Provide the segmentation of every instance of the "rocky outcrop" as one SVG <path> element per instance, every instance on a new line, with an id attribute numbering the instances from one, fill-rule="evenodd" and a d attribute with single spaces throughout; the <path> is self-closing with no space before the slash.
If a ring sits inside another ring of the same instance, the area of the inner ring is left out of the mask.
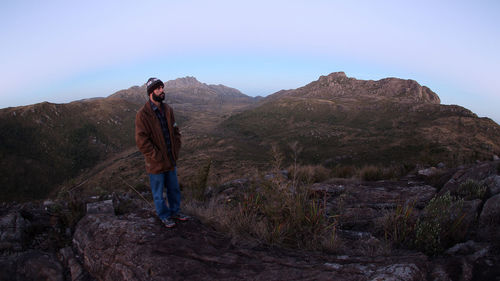
<path id="1" fill-rule="evenodd" d="M 386 78 L 378 81 L 368 80 L 358 80 L 354 78 L 347 77 L 344 72 L 335 72 L 326 76 L 322 76 L 316 81 L 314 81 L 303 87 L 293 90 L 277 92 L 272 98 L 285 96 L 296 97 L 309 97 L 329 99 L 336 98 L 368 98 L 374 100 L 387 99 L 402 102 L 440 104 L 440 97 L 432 91 L 427 86 L 422 86 L 413 80 L 407 80 L 395 78 Z"/>
<path id="2" fill-rule="evenodd" d="M 50 253 L 33 250 L 31 250 L 24 252 L 0 257 L 0 280 L 8 281 L 27 280 L 41 280 L 64 281 L 64 270 L 62 266 L 55 255 Z"/>
<path id="3" fill-rule="evenodd" d="M 0 251 L 10 250 L 13 251 L 18 251 L 22 250 L 24 242 L 25 244 L 26 229 L 29 225 L 29 221 L 27 221 L 18 211 L 14 211 L 8 213 L 0 218 Z"/>
<path id="4" fill-rule="evenodd" d="M 495 195 L 500 193 L 500 175 L 492 175 L 484 180 L 484 182 L 488 189 L 488 193 L 491 195 Z"/>
<path id="5" fill-rule="evenodd" d="M 482 239 L 500 244 L 500 193 L 486 200 L 479 219 L 479 234 Z"/>
<path id="6" fill-rule="evenodd" d="M 46 204 L 36 203 L 14 204 L 0 204 L 0 280 L 4 281 L 37 280 L 55 280 L 89 281 L 94 279 L 87 274 L 75 256 L 71 247 L 67 246 L 63 249 L 58 251 L 71 237 L 71 231 L 62 221 L 61 215 L 70 211 L 65 207 L 47 200 Z"/>
<path id="7" fill-rule="evenodd" d="M 480 163 L 471 167 L 463 167 L 457 171 L 455 173 L 447 183 L 442 188 L 439 193 L 441 195 L 449 192 L 452 194 L 456 193 L 461 184 L 468 180 L 473 180 L 482 183 L 488 183 L 490 191 L 495 192 L 500 188 L 497 181 L 497 168 L 500 163 L 498 160 L 493 162 L 488 162 Z"/>
<path id="8" fill-rule="evenodd" d="M 392 248 L 380 232 L 381 221 L 387 213 L 404 204 L 413 205 L 417 215 L 437 193 L 435 188 L 417 180 L 415 176 L 403 180 L 368 182 L 358 180 L 334 179 L 309 186 L 312 198 L 321 198 L 326 205 L 328 215 L 337 217 L 336 235 L 346 244 L 335 252 L 308 251 L 271 246 L 246 238 L 229 236 L 195 219 L 180 223 L 173 229 L 166 229 L 157 218 L 153 209 L 140 199 L 114 194 L 113 199 L 86 204 L 87 215 L 80 220 L 73 235 L 60 220 L 67 210 L 64 204 L 48 201 L 43 204 L 28 203 L 23 205 L 5 204 L 0 206 L 0 251 L 0 280 L 66 280 L 79 281 L 104 280 L 395 280 L 494 280 L 500 276 L 500 244 L 500 220 L 500 194 L 492 195 L 488 193 L 481 199 L 463 200 L 460 216 L 461 223 L 472 229 L 461 241 L 446 246 L 445 251 L 436 256 L 427 256 L 413 249 Z M 496 184 L 495 163 L 482 163 L 458 170 L 447 186 L 458 186 L 472 177 L 490 187 Z M 246 191 L 253 183 L 249 180 L 240 178 L 206 192 L 215 202 L 224 203 L 235 194 Z M 61 241 L 71 237 L 71 243 Z"/>
<path id="9" fill-rule="evenodd" d="M 340 215 L 340 222 L 342 227 L 353 230 L 375 232 L 377 220 L 381 219 L 386 215 L 389 210 L 395 209 L 397 205 L 413 204 L 417 207 L 422 208 L 426 205 L 428 201 L 434 197 L 436 193 L 436 189 L 421 182 L 396 181 L 363 182 L 355 180 L 335 180 L 327 182 L 314 184 L 310 187 L 312 191 L 325 193 L 328 197 L 327 209 L 329 215 Z"/>
<path id="10" fill-rule="evenodd" d="M 73 239 L 74 245 L 83 259 L 85 268 L 98 280 L 258 280 L 378 280 L 383 277 L 387 280 L 421 280 L 426 271 L 426 257 L 420 254 L 409 254 L 397 256 L 372 258 L 356 256 L 352 257 L 345 256 L 325 255 L 318 253 L 287 250 L 267 247 L 253 243 L 232 241 L 229 237 L 217 232 L 195 220 L 180 224 L 174 229 L 165 229 L 151 211 L 143 210 L 122 216 L 116 216 L 108 214 L 88 215 L 79 223 Z"/>

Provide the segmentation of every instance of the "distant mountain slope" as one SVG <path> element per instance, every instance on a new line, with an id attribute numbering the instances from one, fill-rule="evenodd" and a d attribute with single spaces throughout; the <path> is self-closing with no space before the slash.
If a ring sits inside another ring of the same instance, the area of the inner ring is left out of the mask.
<path id="1" fill-rule="evenodd" d="M 236 89 L 221 85 L 209 85 L 199 82 L 195 77 L 185 77 L 172 80 L 166 81 L 164 90 L 167 95 L 166 99 L 169 104 L 183 104 L 190 103 L 199 106 L 210 106 L 211 109 L 214 105 L 244 106 L 255 102 L 256 99 L 245 95 Z M 121 98 L 134 102 L 143 104 L 147 100 L 146 89 L 144 85 L 142 86 L 134 86 L 126 90 L 122 90 L 110 96 L 110 97 Z"/>
<path id="2" fill-rule="evenodd" d="M 308 162 L 315 163 L 397 163 L 428 164 L 436 162 L 447 162 L 450 166 L 480 159 L 490 159 L 493 154 L 500 154 L 500 126 L 488 118 L 479 118 L 473 113 L 463 107 L 451 105 L 440 105 L 439 97 L 427 87 L 421 86 L 416 81 L 391 78 L 375 81 L 365 81 L 347 77 L 342 73 L 333 73 L 298 89 L 278 92 L 261 101 L 259 106 L 235 115 L 223 122 L 219 128 L 242 145 L 268 147 L 271 142 L 279 143 L 286 150 L 287 144 L 297 140 L 304 149 L 300 156 Z"/>
<path id="3" fill-rule="evenodd" d="M 112 155 L 135 146 L 134 133 L 134 123 L 136 112 L 146 101 L 146 91 L 144 86 L 136 86 L 120 91 L 106 98 L 87 99 L 66 104 L 43 103 L 19 107 L 0 109 L 0 201 L 13 199 L 20 200 L 43 198 L 58 184 L 73 177 Z M 167 100 L 174 109 L 176 120 L 181 126 L 187 148 L 191 141 L 210 132 L 217 124 L 231 113 L 254 103 L 254 99 L 242 94 L 237 90 L 221 85 L 214 86 L 201 83 L 191 77 L 166 82 Z"/>
<path id="4" fill-rule="evenodd" d="M 311 82 L 307 85 L 294 90 L 283 90 L 267 97 L 268 101 L 283 97 L 296 97 L 333 100 L 344 99 L 348 100 L 351 99 L 369 99 L 373 102 L 385 99 L 389 99 L 394 102 L 407 103 L 429 103 L 440 104 L 439 96 L 426 87 L 419 85 L 416 81 L 393 78 L 386 78 L 378 81 L 368 80 L 359 80 L 347 77 L 344 72 L 336 72 L 326 76 L 322 76 L 316 81 Z"/>
<path id="5" fill-rule="evenodd" d="M 23 199 L 40 198 L 47 194 L 53 186 L 63 180 L 76 175 L 80 170 L 90 167 L 110 154 L 116 152 L 133 145 L 133 120 L 135 116 L 136 105 L 123 100 L 115 99 L 96 99 L 65 104 L 43 103 L 0 110 L 0 185 L 3 189 L 0 193 L 0 199 L 13 198 Z"/>

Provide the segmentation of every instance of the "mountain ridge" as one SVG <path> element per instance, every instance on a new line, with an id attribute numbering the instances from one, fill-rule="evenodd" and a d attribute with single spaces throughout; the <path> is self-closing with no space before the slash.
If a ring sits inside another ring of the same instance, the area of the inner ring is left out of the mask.
<path id="1" fill-rule="evenodd" d="M 302 154 L 307 158 L 307 163 L 357 164 L 366 163 L 376 164 L 396 162 L 416 164 L 434 165 L 441 161 L 451 166 L 474 161 L 488 159 L 500 153 L 500 126 L 488 118 L 480 118 L 470 110 L 456 105 L 441 105 L 439 96 L 428 88 L 419 84 L 415 81 L 395 78 L 387 78 L 375 81 L 371 80 L 359 80 L 347 77 L 344 72 L 334 72 L 296 89 L 278 91 L 262 100 L 253 108 L 234 115 L 221 123 L 220 130 L 224 131 L 242 146 L 260 146 L 262 154 L 271 143 L 278 143 L 283 150 L 289 150 L 287 143 L 298 142 L 304 149 Z"/>
<path id="2" fill-rule="evenodd" d="M 429 103 L 440 104 L 440 97 L 426 86 L 421 86 L 418 82 L 409 79 L 405 80 L 398 78 L 386 78 L 378 80 L 359 80 L 355 78 L 348 77 L 344 72 L 334 72 L 324 76 L 320 76 L 318 80 L 311 82 L 304 86 L 295 89 L 279 91 L 267 97 L 269 101 L 283 96 L 294 97 L 306 97 L 332 99 L 360 97 L 364 97 L 375 100 L 386 99 L 396 99 L 400 102 Z"/>
<path id="3" fill-rule="evenodd" d="M 441 105 L 437 95 L 414 81 L 394 78 L 363 82 L 338 72 L 320 78 L 296 89 L 280 91 L 266 98 L 259 99 L 240 95 L 226 86 L 204 84 L 192 76 L 165 82 L 178 88 L 167 88 L 167 101 L 173 108 L 183 133 L 183 153 L 186 166 L 198 167 L 200 160 L 213 159 L 213 169 L 224 169 L 220 176 L 235 172 L 235 167 L 258 166 L 267 161 L 271 144 L 278 143 L 285 152 L 289 152 L 288 144 L 297 141 L 304 149 L 300 157 L 304 163 L 335 165 L 390 162 L 428 165 L 438 161 L 453 165 L 489 158 L 494 154 L 500 155 L 500 126 L 488 118 L 479 118 L 468 109 L 453 105 Z M 141 85 L 118 91 L 105 98 L 88 99 L 64 104 L 43 103 L 0 110 L 0 169 L 3 186 L 10 190 L 8 196 L 34 194 L 31 189 L 44 184 L 37 196 L 42 197 L 63 180 L 67 180 L 117 153 L 133 148 L 133 122 L 136 112 L 146 101 L 145 86 Z M 354 90 L 364 85 L 370 85 L 369 89 L 357 95 Z M 15 192 L 22 187 L 26 192 Z M 111 174 L 121 173 L 113 170 Z"/>
<path id="4" fill-rule="evenodd" d="M 54 187 L 115 154 L 134 146 L 134 121 L 136 112 L 146 101 L 146 91 L 144 86 L 135 86 L 119 91 L 104 98 L 94 98 L 64 103 L 55 103 L 43 102 L 30 105 L 0 109 L 0 184 L 3 188 L 0 193 L 0 202 L 14 197 L 18 200 L 40 198 L 47 196 Z M 234 110 L 239 110 L 254 102 L 252 98 L 244 96 L 235 98 L 227 92 L 229 87 L 221 86 L 211 89 L 207 87 L 197 88 L 196 93 L 192 93 L 192 87 L 177 88 L 173 91 L 167 93 L 167 100 L 175 109 L 176 120 L 187 134 L 186 139 L 193 135 L 209 132 L 216 122 Z"/>

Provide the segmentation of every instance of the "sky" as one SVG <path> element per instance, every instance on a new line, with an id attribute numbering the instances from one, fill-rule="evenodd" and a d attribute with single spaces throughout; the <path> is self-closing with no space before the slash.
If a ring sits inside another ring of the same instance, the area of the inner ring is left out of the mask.
<path id="1" fill-rule="evenodd" d="M 220 84 L 235 88 L 250 96 L 266 96 L 282 89 L 292 89 L 303 86 L 329 73 L 343 71 L 350 77 L 367 80 L 376 80 L 391 77 L 414 80 L 428 87 L 440 96 L 442 104 L 456 104 L 466 107 L 481 117 L 488 117 L 500 123 L 500 6 L 500 1 L 453 1 L 357 0 L 345 1 L 327 0 L 247 1 L 202 0 L 152 1 L 18 1 L 0 2 L 0 108 L 44 102 L 63 103 L 90 97 L 104 97 L 131 86 L 144 84 L 149 77 L 158 77 L 164 81 L 194 75 L 201 83 Z"/>

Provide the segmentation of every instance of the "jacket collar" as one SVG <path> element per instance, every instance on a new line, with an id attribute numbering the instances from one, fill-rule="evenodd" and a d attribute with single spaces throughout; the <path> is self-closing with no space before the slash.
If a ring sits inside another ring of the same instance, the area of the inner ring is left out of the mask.
<path id="1" fill-rule="evenodd" d="M 144 108 L 147 113 L 152 115 L 156 115 L 155 114 L 154 110 L 158 108 L 155 104 L 151 102 L 151 100 L 147 99 L 149 100 L 145 103 Z M 166 110 L 167 108 L 166 104 L 162 103 L 163 112 L 166 113 Z"/>
<path id="2" fill-rule="evenodd" d="M 155 111 L 159 109 L 151 100 L 148 100 L 150 106 L 153 111 Z"/>

